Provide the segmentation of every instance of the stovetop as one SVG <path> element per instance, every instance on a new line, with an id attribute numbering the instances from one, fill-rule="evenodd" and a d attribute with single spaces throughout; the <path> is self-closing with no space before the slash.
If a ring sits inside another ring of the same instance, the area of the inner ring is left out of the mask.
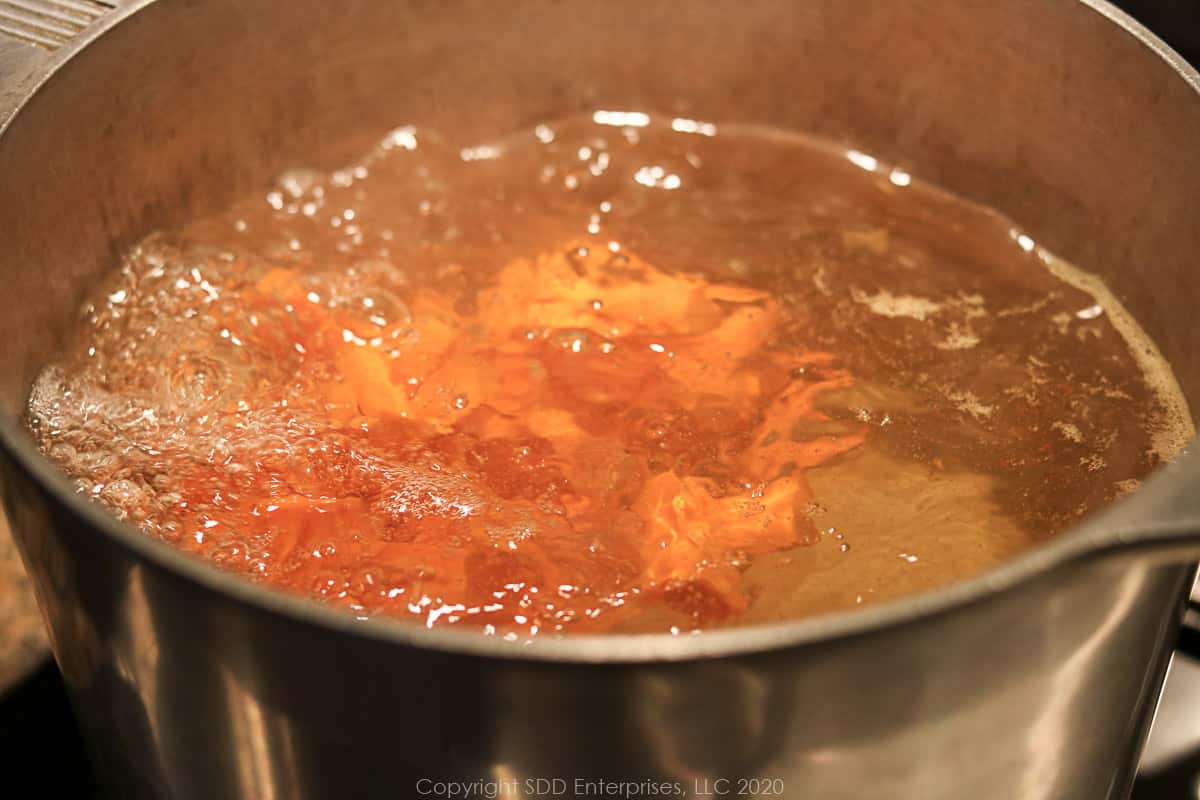
<path id="1" fill-rule="evenodd" d="M 9 800 L 58 798 L 90 800 L 98 795 L 67 700 L 61 679 L 54 665 L 48 661 L 0 699 L 0 794 Z M 1200 661 L 1181 652 L 1176 654 L 1131 800 L 1159 800 L 1200 799 Z M 1151 28 L 1193 64 L 1200 64 L 1200 0 L 1117 0 L 1117 4 Z M 1191 651 L 1200 653 L 1200 633 L 1191 633 L 1197 640 Z"/>

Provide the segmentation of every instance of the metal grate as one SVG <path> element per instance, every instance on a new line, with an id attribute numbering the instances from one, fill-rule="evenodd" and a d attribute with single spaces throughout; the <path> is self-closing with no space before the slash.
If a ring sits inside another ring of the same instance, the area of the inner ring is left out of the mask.
<path id="1" fill-rule="evenodd" d="M 52 49 L 60 47 L 86 28 L 89 24 L 117 5 L 113 0 L 0 0 L 0 35 L 7 35 L 29 43 Z"/>

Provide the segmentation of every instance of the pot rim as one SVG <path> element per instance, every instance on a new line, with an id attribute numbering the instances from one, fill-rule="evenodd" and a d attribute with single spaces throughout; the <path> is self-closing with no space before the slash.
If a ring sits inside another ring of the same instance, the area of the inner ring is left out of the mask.
<path id="1" fill-rule="evenodd" d="M 1200 483 L 1200 453 L 1193 440 L 1174 464 L 1159 468 L 1137 491 L 1053 538 L 985 572 L 932 590 L 863 607 L 794 620 L 704 631 L 703 635 L 641 634 L 585 634 L 513 642 L 472 631 L 427 628 L 408 620 L 380 617 L 361 620 L 348 613 L 305 598 L 261 586 L 150 537 L 111 515 L 99 504 L 77 493 L 69 481 L 38 449 L 19 418 L 0 409 L 0 446 L 18 469 L 52 501 L 61 503 L 77 522 L 100 531 L 136 561 L 144 561 L 206 589 L 266 613 L 277 614 L 336 633 L 368 638 L 387 644 L 500 660 L 588 664 L 681 661 L 734 656 L 828 642 L 862 635 L 932 617 L 980 603 L 1002 591 L 1042 576 L 1059 567 L 1131 545 L 1136 548 L 1136 528 L 1114 529 L 1108 519 L 1146 519 L 1154 527 L 1155 512 L 1179 494 L 1181 486 Z M 1110 21 L 1151 51 L 1200 96 L 1200 72 L 1138 22 L 1105 0 L 1074 0 Z M 118 8 L 48 60 L 39 75 L 6 120 L 0 117 L 0 136 L 56 70 L 84 47 L 156 0 L 137 0 Z"/>

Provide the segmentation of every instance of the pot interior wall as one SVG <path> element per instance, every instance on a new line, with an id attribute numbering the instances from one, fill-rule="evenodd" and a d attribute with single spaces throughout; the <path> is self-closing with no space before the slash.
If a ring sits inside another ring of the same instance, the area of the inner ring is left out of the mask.
<path id="1" fill-rule="evenodd" d="M 334 166 L 395 125 L 413 123 L 451 133 L 465 143 L 581 109 L 628 108 L 758 122 L 817 132 L 902 165 L 923 178 L 1002 209 L 1054 251 L 1106 278 L 1164 349 L 1195 409 L 1200 407 L 1200 326 L 1192 324 L 1200 234 L 1195 215 L 1200 183 L 1200 95 L 1149 50 L 1083 3 L 985 0 L 846 3 L 836 0 L 784 0 L 606 3 L 567 0 L 525 3 L 348 0 L 340 3 L 159 0 L 130 17 L 58 71 L 0 138 L 0 258 L 4 292 L 0 317 L 0 395 L 7 410 L 18 410 L 31 377 L 57 346 L 56 337 L 96 274 L 113 266 L 120 249 L 156 228 L 219 209 L 290 165 Z"/>

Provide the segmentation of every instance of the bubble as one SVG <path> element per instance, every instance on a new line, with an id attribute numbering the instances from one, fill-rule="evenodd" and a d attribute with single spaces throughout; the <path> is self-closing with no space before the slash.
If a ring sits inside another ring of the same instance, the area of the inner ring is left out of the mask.
<path id="1" fill-rule="evenodd" d="M 103 501 L 116 508 L 129 511 L 135 508 L 145 501 L 146 496 L 141 486 L 130 480 L 115 480 L 108 483 L 101 492 L 100 496 Z"/>
<path id="2" fill-rule="evenodd" d="M 232 540 L 221 544 L 213 548 L 209 555 L 210 558 L 219 564 L 229 565 L 235 563 L 244 561 L 248 559 L 248 549 L 246 544 L 239 540 Z"/>
<path id="3" fill-rule="evenodd" d="M 349 589 L 359 595 L 367 595 L 373 593 L 387 594 L 382 570 L 375 568 L 360 569 L 351 575 L 349 582 Z"/>
<path id="4" fill-rule="evenodd" d="M 298 199 L 310 193 L 312 189 L 323 181 L 323 176 L 319 172 L 309 169 L 298 168 L 286 171 L 279 176 L 277 185 L 289 198 Z"/>
<path id="5" fill-rule="evenodd" d="M 578 274 L 582 275 L 586 272 L 587 260 L 589 256 L 589 249 L 583 246 L 579 246 L 568 251 L 566 255 L 567 261 Z"/>
<path id="6" fill-rule="evenodd" d="M 348 582 L 344 576 L 338 572 L 322 571 L 317 574 L 310 583 L 310 591 L 314 594 L 324 597 L 334 596 L 347 588 Z"/>
<path id="7" fill-rule="evenodd" d="M 162 539 L 167 542 L 174 544 L 179 542 L 183 535 L 183 527 L 177 520 L 166 520 L 157 527 L 157 531 Z"/>
<path id="8" fill-rule="evenodd" d="M 553 336 L 554 343 L 559 347 L 573 353 L 581 353 L 588 349 L 592 340 L 592 335 L 589 331 L 580 329 L 567 329 L 558 331 Z"/>
<path id="9" fill-rule="evenodd" d="M 171 400 L 179 404 L 194 406 L 205 404 L 214 400 L 233 384 L 233 370 L 228 362 L 224 362 L 208 354 L 192 352 L 181 353 L 167 373 L 168 390 Z"/>

